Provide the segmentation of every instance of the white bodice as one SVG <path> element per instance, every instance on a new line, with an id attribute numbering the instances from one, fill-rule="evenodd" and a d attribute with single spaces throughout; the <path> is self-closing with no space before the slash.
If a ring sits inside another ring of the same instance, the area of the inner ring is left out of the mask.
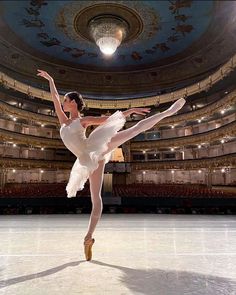
<path id="1" fill-rule="evenodd" d="M 82 155 L 81 154 L 85 152 L 86 150 L 87 139 L 85 133 L 86 129 L 82 126 L 80 122 L 80 118 L 77 118 L 72 121 L 69 125 L 63 124 L 60 129 L 60 135 L 62 140 L 64 144 L 74 155 L 78 157 Z"/>

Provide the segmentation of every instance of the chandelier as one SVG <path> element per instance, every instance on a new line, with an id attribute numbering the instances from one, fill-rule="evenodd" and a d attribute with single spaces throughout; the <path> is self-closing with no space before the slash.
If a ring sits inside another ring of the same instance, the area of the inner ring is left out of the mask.
<path id="1" fill-rule="evenodd" d="M 128 25 L 126 21 L 119 17 L 112 15 L 99 15 L 92 19 L 89 23 L 89 28 L 90 34 L 91 36 L 98 46 L 103 54 L 108 55 L 112 55 L 116 50 L 118 46 L 119 46 L 126 36 L 128 31 Z"/>

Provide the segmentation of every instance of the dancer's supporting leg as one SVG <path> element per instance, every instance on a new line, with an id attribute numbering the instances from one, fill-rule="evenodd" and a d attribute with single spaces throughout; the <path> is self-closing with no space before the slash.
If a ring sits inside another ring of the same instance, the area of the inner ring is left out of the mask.
<path id="1" fill-rule="evenodd" d="M 136 136 L 140 133 L 145 131 L 151 128 L 157 124 L 160 121 L 166 117 L 170 116 L 174 114 L 179 110 L 182 108 L 185 103 L 185 99 L 181 98 L 173 104 L 170 108 L 163 112 L 154 115 L 145 119 L 143 119 L 133 126 L 125 130 L 119 132 L 113 137 L 108 145 L 108 150 L 103 154 L 105 154 L 111 151 L 117 147 L 121 145 L 132 138 Z"/>
<path id="2" fill-rule="evenodd" d="M 96 226 L 101 216 L 103 207 L 101 195 L 101 192 L 103 180 L 104 170 L 105 164 L 105 160 L 99 161 L 99 165 L 97 169 L 90 175 L 89 179 L 90 185 L 90 189 L 92 204 L 92 209 L 87 233 L 84 239 L 85 241 L 91 239 Z"/>

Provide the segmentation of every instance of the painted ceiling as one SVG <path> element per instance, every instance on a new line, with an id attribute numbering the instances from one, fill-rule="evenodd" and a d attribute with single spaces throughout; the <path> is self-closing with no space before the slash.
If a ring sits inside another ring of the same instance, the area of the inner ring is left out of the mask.
<path id="1" fill-rule="evenodd" d="M 32 75 L 32 82 L 37 84 L 38 80 L 33 76 L 37 67 L 45 69 L 52 73 L 62 89 L 70 89 L 77 81 L 81 90 L 92 97 L 110 97 L 119 94 L 123 88 L 122 97 L 135 97 L 149 94 L 175 87 L 184 86 L 203 76 L 214 69 L 227 59 L 235 51 L 235 47 L 229 47 L 236 42 L 231 38 L 235 31 L 230 31 L 230 26 L 235 20 L 231 18 L 233 1 L 205 1 L 183 0 L 159 1 L 60 1 L 33 0 L 29 1 L 0 1 L 1 17 L 1 50 L 5 55 L 0 62 L 7 72 L 12 70 L 28 82 Z M 126 42 L 120 46 L 114 56 L 108 58 L 101 54 L 96 44 L 78 34 L 75 23 L 75 19 L 80 12 L 98 6 L 107 5 L 116 5 L 132 12 L 140 18 L 142 28 L 136 38 Z M 137 72 L 140 76 L 139 85 L 141 89 L 137 88 Z M 225 52 L 221 52 L 224 41 Z M 225 35 L 226 29 L 229 35 Z M 215 48 L 218 43 L 219 49 Z M 209 58 L 207 54 L 212 54 Z"/>
<path id="2" fill-rule="evenodd" d="M 179 5 L 173 1 L 121 1 L 122 5 L 134 9 L 142 19 L 144 30 L 137 39 L 120 46 L 115 55 L 108 59 L 101 54 L 94 43 L 84 40 L 77 35 L 73 25 L 73 23 L 76 13 L 86 7 L 93 5 L 95 1 L 4 1 L 4 20 L 9 26 L 23 41 L 33 48 L 46 54 L 54 57 L 81 65 L 94 66 L 104 68 L 114 67 L 118 68 L 130 66 L 142 66 L 149 65 L 161 59 L 175 55 L 188 47 L 204 33 L 208 26 L 211 20 L 213 7 L 213 1 L 204 1 L 204 5 L 199 1 L 190 1 L 188 0 Z"/>

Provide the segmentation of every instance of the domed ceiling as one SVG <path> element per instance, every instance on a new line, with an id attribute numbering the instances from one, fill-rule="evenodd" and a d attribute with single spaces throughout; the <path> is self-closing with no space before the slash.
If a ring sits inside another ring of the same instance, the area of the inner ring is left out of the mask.
<path id="1" fill-rule="evenodd" d="M 103 99 L 135 97 L 153 95 L 160 91 L 182 87 L 195 82 L 207 75 L 232 56 L 235 52 L 235 21 L 236 6 L 234 1 L 199 1 L 183 0 L 161 1 L 60 1 L 32 0 L 30 1 L 1 1 L 0 5 L 1 13 L 1 32 L 0 36 L 1 62 L 4 72 L 16 78 L 38 86 L 45 86 L 44 81 L 40 80 L 35 76 L 37 68 L 45 69 L 54 76 L 59 88 L 66 90 L 76 89 L 89 97 Z M 102 14 L 107 14 L 120 17 L 128 23 L 129 29 L 129 34 L 113 56 L 107 57 L 103 55 L 88 33 L 88 23 L 94 17 Z"/>

